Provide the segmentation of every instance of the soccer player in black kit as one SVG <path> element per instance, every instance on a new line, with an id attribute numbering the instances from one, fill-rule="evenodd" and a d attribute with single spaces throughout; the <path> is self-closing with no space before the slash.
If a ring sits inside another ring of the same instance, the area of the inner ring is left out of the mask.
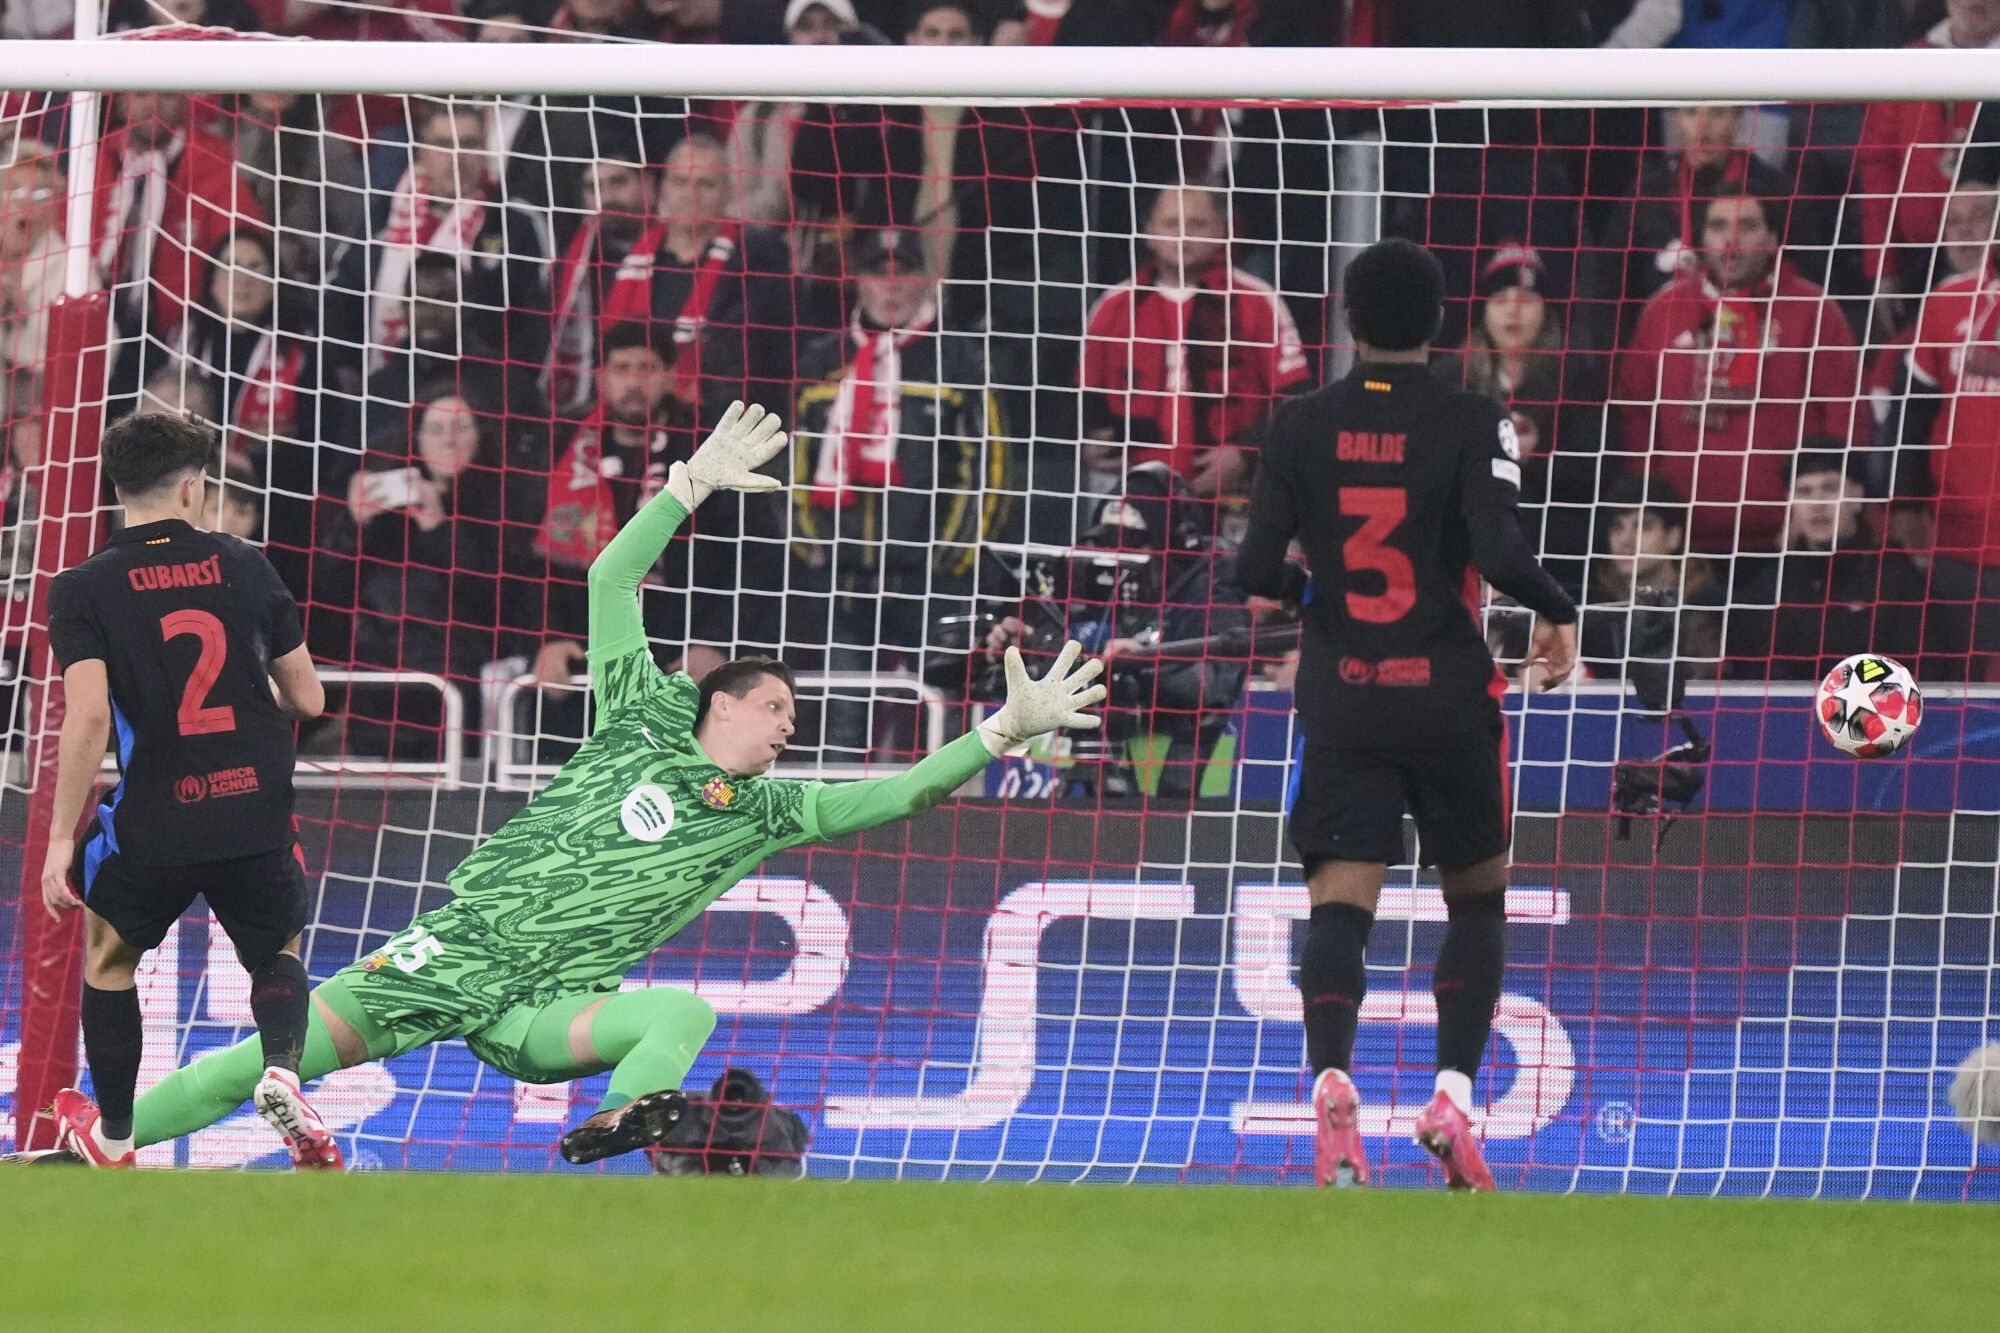
<path id="1" fill-rule="evenodd" d="M 1366 984 L 1364 956 L 1387 865 L 1403 861 L 1402 816 L 1414 814 L 1422 859 L 1439 867 L 1449 924 L 1433 970 L 1438 1034 L 1436 1095 L 1416 1121 L 1417 1141 L 1442 1160 L 1453 1188 L 1493 1188 L 1469 1119 L 1473 1087 L 1502 984 L 1509 815 L 1501 694 L 1505 687 L 1480 630 L 1479 577 L 1538 614 L 1530 657 L 1545 690 L 1563 682 L 1574 667 L 1576 608 L 1528 549 L 1518 519 L 1520 464 L 1510 417 L 1490 398 L 1446 385 L 1426 368 L 1443 309 L 1443 271 L 1427 249 L 1392 239 L 1368 247 L 1347 269 L 1343 291 L 1359 362 L 1345 378 L 1282 404 L 1268 429 L 1237 575 L 1244 591 L 1300 604 L 1305 626 L 1295 694 L 1304 753 L 1289 829 L 1307 878 L 1313 909 L 1298 972 L 1314 1086 L 1317 1177 L 1321 1185 L 1368 1182 L 1356 1089 L 1347 1073 Z M 1307 568 L 1286 563 L 1288 544 L 1298 538 Z"/>
<path id="2" fill-rule="evenodd" d="M 301 1166 L 339 1168 L 339 1149 L 299 1091 L 297 1064 L 307 1025 L 309 983 L 299 952 L 309 897 L 293 824 L 294 718 L 316 717 L 325 697 L 303 641 L 299 608 L 260 550 L 233 537 L 195 529 L 215 440 L 207 428 L 179 416 L 146 413 L 114 424 L 102 438 L 101 457 L 127 521 L 97 553 L 52 581 L 48 599 L 50 647 L 62 670 L 67 704 L 42 890 L 47 911 L 86 909 L 87 937 L 81 1016 L 85 1051 L 97 1104 L 70 1088 L 55 1099 L 60 1146 L 94 1166 L 132 1165 L 132 1109 L 144 1038 L 134 968 L 199 896 L 204 897 L 251 976 L 250 1000 L 268 1068 L 252 1100 Z M 114 728 L 121 778 L 76 844 L 72 839 Z"/>

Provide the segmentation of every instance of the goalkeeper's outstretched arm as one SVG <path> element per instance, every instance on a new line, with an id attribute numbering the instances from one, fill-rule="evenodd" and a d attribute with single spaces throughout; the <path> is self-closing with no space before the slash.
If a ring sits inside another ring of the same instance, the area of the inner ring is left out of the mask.
<path id="1" fill-rule="evenodd" d="M 639 587 L 683 521 L 715 490 L 767 491 L 780 487 L 777 480 L 754 471 L 785 448 L 787 440 L 778 418 L 759 406 L 735 402 L 688 463 L 674 463 L 664 490 L 632 517 L 592 563 L 588 575 L 589 607 L 588 657 L 594 667 L 647 646 L 638 598 Z"/>
<path id="2" fill-rule="evenodd" d="M 1073 640 L 1066 644 L 1045 676 L 1038 680 L 1029 675 L 1017 648 L 1008 648 L 1006 659 L 1008 690 L 1005 705 L 970 733 L 939 749 L 904 773 L 881 779 L 818 786 L 815 818 L 821 838 L 835 838 L 912 816 L 936 805 L 984 768 L 991 758 L 1019 750 L 1034 737 L 1059 728 L 1086 729 L 1098 727 L 1102 720 L 1083 712 L 1105 699 L 1105 687 L 1091 683 L 1102 672 L 1102 662 L 1095 658 L 1078 665 L 1081 646 Z"/>

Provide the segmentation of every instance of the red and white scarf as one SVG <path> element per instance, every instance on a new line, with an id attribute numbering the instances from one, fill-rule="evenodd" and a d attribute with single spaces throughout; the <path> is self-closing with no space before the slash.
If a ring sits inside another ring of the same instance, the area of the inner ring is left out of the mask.
<path id="1" fill-rule="evenodd" d="M 621 527 L 613 482 L 628 481 L 641 486 L 637 504 L 644 504 L 664 486 L 665 465 L 653 468 L 652 459 L 666 459 L 666 431 L 650 431 L 644 455 L 648 462 L 644 475 L 628 477 L 622 455 L 605 451 L 603 440 L 610 425 L 600 409 L 581 425 L 550 480 L 543 519 L 537 536 L 536 549 L 550 559 L 577 569 L 587 568 Z"/>
<path id="2" fill-rule="evenodd" d="M 700 381 L 700 338 L 709 317 L 722 276 L 734 261 L 741 244 L 741 223 L 727 220 L 709 243 L 694 272 L 688 294 L 674 320 L 674 340 L 679 350 L 675 364 L 675 393 L 685 401 L 693 401 Z M 604 328 L 626 321 L 645 321 L 654 318 L 652 279 L 666 241 L 666 223 L 655 223 L 644 233 L 634 247 L 605 298 L 601 323 Z"/>
<path id="3" fill-rule="evenodd" d="M 245 381 L 239 393 L 231 421 L 237 430 L 258 438 L 298 436 L 298 391 L 305 360 L 304 347 L 268 334 L 258 343 L 244 372 Z"/>
<path id="4" fill-rule="evenodd" d="M 1765 349 L 1777 272 L 1775 263 L 1771 272 L 1750 289 L 1722 291 L 1705 277 L 1701 288 L 1706 316 L 1706 332 L 1722 381 L 1730 390 L 1752 397 L 1759 383 L 1761 352 Z"/>
<path id="5" fill-rule="evenodd" d="M 103 281 L 108 285 L 126 282 L 142 285 L 147 281 L 168 202 L 169 176 L 183 154 L 184 140 L 177 134 L 164 149 L 142 150 L 128 147 L 119 164 L 119 175 L 112 198 L 108 225 L 99 241 L 97 261 Z M 133 217 L 135 205 L 143 209 L 139 216 Z"/>
<path id="6" fill-rule="evenodd" d="M 817 462 L 809 499 L 817 506 L 844 509 L 854 504 L 860 490 L 899 486 L 903 480 L 898 454 L 902 392 L 901 349 L 930 332 L 936 307 L 928 304 L 904 327 L 890 331 L 863 327 L 858 314 L 849 332 L 855 351 L 840 380 Z"/>
<path id="7" fill-rule="evenodd" d="M 597 301 L 596 270 L 603 264 L 597 251 L 602 233 L 599 217 L 593 215 L 578 229 L 558 267 L 554 288 L 553 323 L 549 357 L 540 382 L 551 403 L 559 407 L 585 399 L 589 392 L 588 373 L 595 360 L 597 329 L 591 320 Z"/>
<path id="8" fill-rule="evenodd" d="M 1681 224 L 1679 237 L 1671 242 L 1655 256 L 1655 266 L 1659 272 L 1671 276 L 1698 263 L 1701 239 L 1698 234 L 1699 217 L 1706 204 L 1706 198 L 1697 196 L 1696 181 L 1698 170 L 1684 152 L 1678 164 L 1676 192 Z M 1750 165 L 1750 153 L 1736 148 L 1729 151 L 1709 189 L 1722 184 L 1746 186 Z"/>
<path id="9" fill-rule="evenodd" d="M 462 198 L 448 200 L 435 197 L 411 165 L 398 184 L 387 223 L 377 239 L 382 251 L 370 292 L 371 369 L 386 361 L 388 352 L 402 345 L 407 334 L 411 271 L 420 252 L 433 252 L 453 256 L 463 268 L 486 219 L 488 185 L 484 181 Z"/>
<path id="10" fill-rule="evenodd" d="M 606 326 L 630 320 L 648 320 L 656 315 L 652 308 L 652 278 L 666 239 L 666 224 L 655 223 L 643 234 L 620 269 L 616 281 L 606 296 L 603 322 Z M 674 320 L 676 343 L 685 346 L 696 343 L 707 320 L 720 279 L 736 255 L 741 239 L 741 223 L 728 220 L 710 241 L 695 270 L 690 290 Z"/>

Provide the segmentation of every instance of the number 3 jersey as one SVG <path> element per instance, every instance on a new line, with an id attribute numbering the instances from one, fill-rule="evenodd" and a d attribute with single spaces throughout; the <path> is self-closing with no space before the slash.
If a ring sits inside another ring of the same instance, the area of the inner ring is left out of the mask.
<path id="1" fill-rule="evenodd" d="M 92 658 L 105 663 L 121 779 L 99 808 L 83 849 L 84 860 L 114 852 L 140 865 L 179 866 L 227 860 L 285 848 L 293 842 L 293 728 L 273 696 L 268 674 L 270 663 L 303 642 L 300 614 L 293 598 L 260 550 L 236 538 L 170 520 L 120 530 L 97 553 L 54 579 L 48 595 L 49 643 L 61 669 Z"/>
<path id="2" fill-rule="evenodd" d="M 1265 584 L 1252 567 L 1281 559 L 1284 541 L 1295 536 L 1306 556 L 1313 586 L 1305 607 L 1297 698 L 1308 736 L 1378 744 L 1449 738 L 1492 715 L 1497 674 L 1480 625 L 1480 577 L 1473 563 L 1485 535 L 1486 573 L 1497 587 L 1555 621 L 1574 619 L 1571 601 L 1535 563 L 1521 538 L 1517 514 L 1520 471 L 1511 421 L 1492 399 L 1448 385 L 1421 365 L 1363 363 L 1342 379 L 1281 405 L 1264 443 L 1240 572 L 1246 588 Z"/>

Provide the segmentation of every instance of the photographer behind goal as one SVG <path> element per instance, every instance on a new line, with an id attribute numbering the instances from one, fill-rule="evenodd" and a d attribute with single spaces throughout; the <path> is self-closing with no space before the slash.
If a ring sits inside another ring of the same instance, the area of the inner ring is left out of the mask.
<path id="1" fill-rule="evenodd" d="M 1076 548 L 1025 548 L 1023 597 L 1017 608 L 992 608 L 972 617 L 947 617 L 935 626 L 925 678 L 938 688 L 973 699 L 998 699 L 1004 694 L 1003 653 L 1017 644 L 1029 658 L 1054 652 L 1070 637 L 1106 662 L 1109 693 L 1101 763 L 1082 763 L 1073 768 L 1070 781 L 1087 792 L 1111 796 L 1138 795 L 1139 776 L 1123 757 L 1131 742 L 1148 736 L 1166 741 L 1155 798 L 1187 802 L 1199 791 L 1201 774 L 1242 697 L 1248 672 L 1250 615 L 1234 579 L 1234 552 L 1214 537 L 1214 502 L 1188 493 L 1165 463 L 1149 463 L 1131 469 L 1124 494 L 1104 499 Z M 1093 757 L 1081 746 L 1072 757 Z"/>

